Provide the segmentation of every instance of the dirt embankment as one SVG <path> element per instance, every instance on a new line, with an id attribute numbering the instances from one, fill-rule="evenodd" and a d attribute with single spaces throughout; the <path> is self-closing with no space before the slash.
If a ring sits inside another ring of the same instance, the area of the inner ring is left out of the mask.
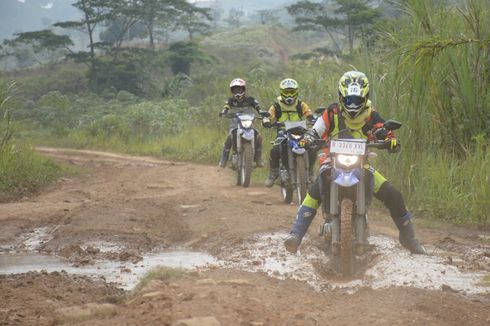
<path id="1" fill-rule="evenodd" d="M 0 325 L 31 324 L 47 325 L 59 323 L 89 325 L 170 325 L 184 319 L 183 325 L 295 325 L 355 325 L 360 324 L 393 325 L 417 324 L 428 325 L 481 325 L 490 323 L 490 291 L 482 290 L 473 294 L 450 285 L 424 286 L 413 277 L 425 278 L 424 274 L 404 275 L 405 265 L 398 267 L 408 282 L 375 288 L 377 274 L 366 274 L 346 289 L 322 273 L 316 275 L 324 285 L 320 290 L 303 281 L 294 280 L 295 270 L 282 273 L 291 263 L 308 261 L 318 245 L 315 237 L 321 218 L 315 219 L 301 256 L 292 257 L 283 250 L 274 235 L 286 233 L 293 222 L 296 208 L 281 203 L 278 190 L 255 185 L 247 189 L 235 187 L 232 171 L 201 165 L 167 162 L 145 157 L 133 157 L 89 151 L 56 150 L 39 149 L 55 158 L 78 166 L 84 171 L 81 175 L 65 178 L 41 194 L 15 202 L 0 205 L 0 255 L 36 250 L 43 254 L 61 256 L 77 268 L 94 265 L 97 261 L 112 261 L 127 273 L 143 262 L 142 257 L 151 252 L 182 248 L 205 251 L 226 262 L 171 278 L 162 273 L 140 290 L 126 292 L 103 280 L 71 275 L 63 272 L 47 273 L 32 273 L 0 276 Z M 488 276 L 490 253 L 488 234 L 464 229 L 440 231 L 418 228 L 421 241 L 428 244 L 436 262 L 442 266 L 438 274 L 455 275 L 463 269 L 470 270 L 480 277 Z M 383 212 L 373 211 L 370 216 L 372 234 L 396 236 L 395 228 Z M 371 265 L 379 265 L 390 256 L 381 252 Z M 432 269 L 429 261 L 422 261 L 419 268 Z M 259 244 L 256 235 L 265 235 L 268 240 Z"/>

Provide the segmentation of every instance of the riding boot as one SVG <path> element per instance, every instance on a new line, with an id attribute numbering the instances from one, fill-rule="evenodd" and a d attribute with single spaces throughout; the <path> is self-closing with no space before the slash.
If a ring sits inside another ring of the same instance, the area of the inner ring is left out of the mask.
<path id="1" fill-rule="evenodd" d="M 299 209 L 297 214 L 295 223 L 289 235 L 284 242 L 286 250 L 292 253 L 296 253 L 298 248 L 301 243 L 302 239 L 316 214 L 316 210 L 307 206 L 301 205 Z"/>
<path id="2" fill-rule="evenodd" d="M 225 146 L 223 149 L 221 157 L 219 162 L 219 166 L 222 168 L 225 168 L 229 157 L 230 149 Z"/>
<path id="3" fill-rule="evenodd" d="M 408 213 L 401 217 L 400 218 L 394 219 L 397 226 L 399 230 L 399 241 L 401 245 L 407 249 L 413 254 L 419 254 L 426 255 L 427 253 L 425 249 L 419 242 L 415 237 L 414 227 L 411 221 L 410 217 L 410 213 L 406 212 Z"/>
<path id="4" fill-rule="evenodd" d="M 264 164 L 262 160 L 262 144 L 260 143 L 261 144 L 256 144 L 256 146 L 254 156 L 254 160 L 256 164 L 257 167 L 264 167 Z"/>
<path id="5" fill-rule="evenodd" d="M 270 159 L 269 162 L 269 174 L 265 182 L 265 186 L 267 187 L 271 187 L 273 186 L 276 179 L 278 178 L 279 174 L 279 168 L 273 168 L 272 165 L 272 159 Z"/>
<path id="6" fill-rule="evenodd" d="M 273 169 L 271 168 L 269 172 L 269 174 L 265 182 L 265 186 L 267 187 L 271 187 L 273 186 L 275 181 L 278 177 L 279 173 L 279 169 L 277 168 Z"/>
<path id="7" fill-rule="evenodd" d="M 315 179 L 314 178 L 314 167 L 312 166 L 310 166 L 308 170 L 309 180 L 312 184 L 313 183 Z"/>

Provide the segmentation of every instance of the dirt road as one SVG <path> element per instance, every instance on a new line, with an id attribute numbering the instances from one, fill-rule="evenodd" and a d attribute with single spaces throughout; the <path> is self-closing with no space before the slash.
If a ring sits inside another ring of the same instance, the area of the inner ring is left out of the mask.
<path id="1" fill-rule="evenodd" d="M 405 325 L 484 325 L 490 323 L 490 288 L 488 282 L 490 267 L 490 237 L 488 233 L 450 228 L 439 230 L 418 228 L 419 237 L 429 247 L 430 257 L 414 257 L 403 250 L 394 239 L 397 234 L 385 211 L 373 210 L 370 216 L 372 242 L 376 248 L 366 271 L 353 280 L 341 280 L 325 272 L 325 258 L 320 251 L 316 234 L 322 217 L 315 219 L 299 255 L 290 255 L 282 248 L 281 241 L 293 222 L 296 207 L 281 203 L 278 188 L 268 189 L 258 184 L 246 189 L 235 186 L 232 171 L 209 166 L 161 161 L 153 158 L 134 157 L 97 152 L 39 148 L 42 152 L 56 159 L 79 167 L 82 173 L 64 178 L 41 194 L 10 203 L 0 204 L 0 325 L 50 325 L 54 324 L 103 325 Z M 200 265 L 187 271 L 165 270 L 133 288 L 144 271 L 165 261 L 171 255 L 180 257 L 177 266 Z"/>

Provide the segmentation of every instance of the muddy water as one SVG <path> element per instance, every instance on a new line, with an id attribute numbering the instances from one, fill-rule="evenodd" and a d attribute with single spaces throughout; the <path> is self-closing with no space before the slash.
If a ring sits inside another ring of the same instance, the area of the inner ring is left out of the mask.
<path id="1" fill-rule="evenodd" d="M 127 290 L 133 288 L 142 277 L 153 268 L 161 266 L 191 269 L 201 267 L 218 266 L 226 268 L 235 268 L 253 272 L 265 272 L 271 276 L 281 279 L 290 278 L 306 282 L 318 290 L 341 289 L 353 294 L 359 287 L 384 288 L 392 286 L 406 286 L 437 290 L 443 289 L 455 291 L 465 294 L 479 294 L 490 293 L 490 288 L 481 285 L 484 277 L 489 274 L 464 272 L 456 266 L 450 265 L 442 252 L 436 252 L 433 248 L 428 251 L 433 254 L 429 256 L 412 255 L 402 248 L 393 239 L 381 236 L 370 236 L 370 242 L 375 246 L 373 257 L 362 276 L 349 281 L 341 281 L 324 273 L 328 266 L 328 257 L 313 244 L 308 237 L 304 240 L 300 252 L 294 255 L 285 251 L 282 244 L 285 233 L 260 234 L 246 240 L 242 246 L 225 249 L 218 259 L 205 253 L 182 250 L 144 254 L 139 262 L 125 262 L 106 260 L 95 260 L 93 264 L 77 267 L 59 257 L 40 254 L 36 250 L 45 242 L 50 240 L 50 228 L 40 228 L 23 236 L 20 243 L 0 250 L 0 274 L 22 273 L 45 270 L 49 272 L 64 270 L 69 273 L 103 278 L 109 282 L 113 282 Z M 107 242 L 89 242 L 81 247 L 96 247 L 102 252 L 121 252 L 124 248 L 116 244 Z"/>
<path id="2" fill-rule="evenodd" d="M 317 290 L 336 289 L 344 289 L 352 294 L 358 287 L 386 288 L 391 286 L 410 287 L 438 290 L 451 290 L 467 294 L 477 294 L 490 293 L 490 288 L 480 285 L 487 274 L 483 273 L 473 273 L 460 271 L 456 266 L 449 265 L 446 258 L 440 255 L 432 255 L 426 256 L 412 255 L 402 248 L 393 239 L 381 236 L 371 236 L 369 242 L 375 246 L 374 260 L 370 262 L 366 271 L 358 278 L 347 282 L 326 276 L 322 272 L 322 268 L 326 269 L 328 265 L 328 258 L 306 238 L 300 251 L 294 255 L 286 252 L 282 245 L 285 235 L 280 233 L 258 235 L 246 242 L 241 248 L 235 249 L 229 253 L 229 267 L 237 267 L 253 272 L 260 271 L 281 279 L 290 278 L 307 282 Z"/>

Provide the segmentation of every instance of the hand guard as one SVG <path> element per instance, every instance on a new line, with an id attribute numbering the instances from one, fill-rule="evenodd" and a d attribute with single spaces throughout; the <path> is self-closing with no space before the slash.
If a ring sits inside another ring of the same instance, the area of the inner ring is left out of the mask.
<path id="1" fill-rule="evenodd" d="M 227 109 L 223 109 L 219 114 L 220 117 L 225 116 L 227 114 L 228 110 Z"/>
<path id="2" fill-rule="evenodd" d="M 388 152 L 392 153 L 396 153 L 400 151 L 401 149 L 401 142 L 395 138 L 390 138 L 392 139 L 386 139 L 385 142 L 387 145 Z"/>
<path id="3" fill-rule="evenodd" d="M 270 119 L 266 118 L 265 117 L 262 121 L 262 123 L 263 127 L 268 128 L 272 127 L 271 126 L 271 124 Z"/>

